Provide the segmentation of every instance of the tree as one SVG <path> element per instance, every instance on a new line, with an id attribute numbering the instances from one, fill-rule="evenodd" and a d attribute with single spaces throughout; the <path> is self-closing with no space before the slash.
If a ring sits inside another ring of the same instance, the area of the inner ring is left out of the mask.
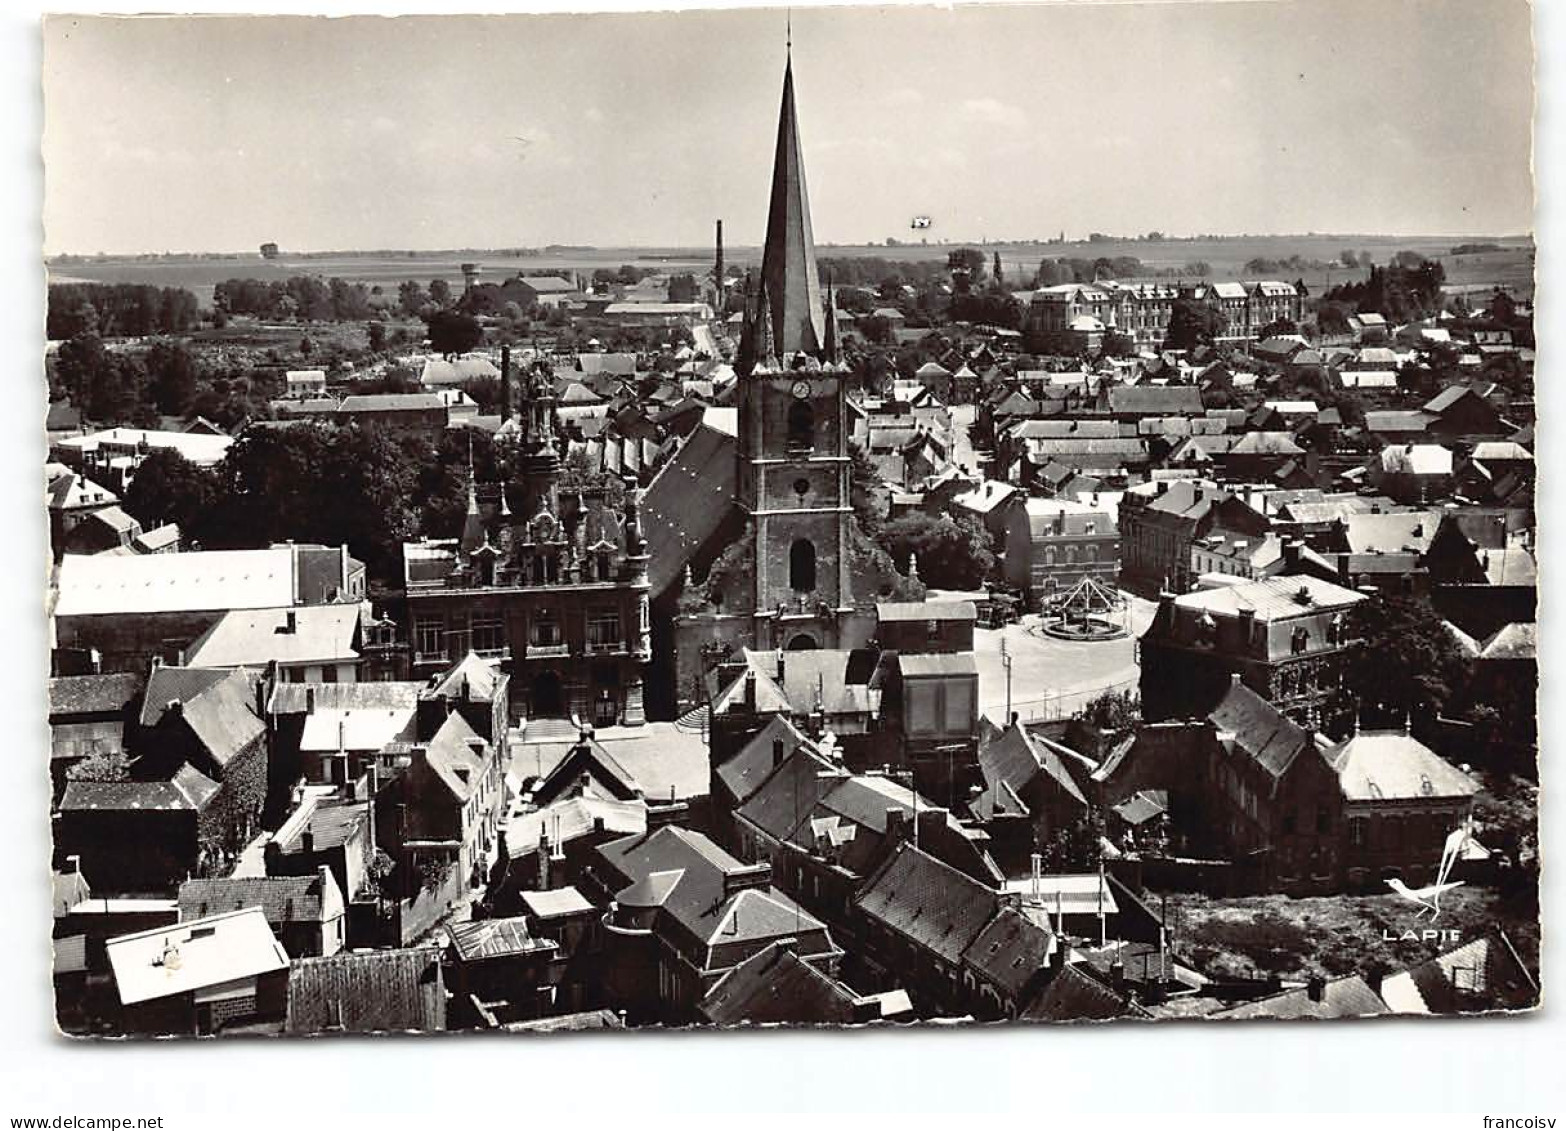
<path id="1" fill-rule="evenodd" d="M 1224 317 L 1219 310 L 1205 302 L 1192 298 L 1179 298 L 1173 302 L 1163 348 L 1177 350 L 1189 350 L 1203 344 L 1210 344 L 1225 332 L 1226 324 Z"/>
<path id="2" fill-rule="evenodd" d="M 1347 618 L 1346 631 L 1351 642 L 1344 678 L 1344 689 L 1359 699 L 1363 722 L 1371 725 L 1403 722 L 1414 716 L 1428 716 L 1440 711 L 1468 679 L 1468 663 L 1454 635 L 1426 599 L 1380 594 L 1355 605 Z"/>
<path id="3" fill-rule="evenodd" d="M 1141 720 L 1141 707 L 1139 695 L 1133 691 L 1106 691 L 1087 703 L 1077 712 L 1076 717 L 1094 728 L 1105 731 L 1123 731 L 1135 727 Z"/>
<path id="4" fill-rule="evenodd" d="M 448 307 L 451 303 L 452 298 L 450 285 L 443 279 L 434 279 L 427 290 L 430 301 L 442 308 Z"/>
<path id="5" fill-rule="evenodd" d="M 671 276 L 668 282 L 667 291 L 668 301 L 672 303 L 691 303 L 697 301 L 697 284 L 693 275 L 686 273 Z"/>
<path id="6" fill-rule="evenodd" d="M 279 254 L 279 246 L 274 242 L 267 242 L 260 245 L 260 253 L 263 258 L 269 260 L 278 258 Z"/>
<path id="7" fill-rule="evenodd" d="M 200 540 L 217 493 L 217 480 L 213 473 L 190 463 L 175 450 L 159 449 L 148 454 L 139 467 L 123 497 L 123 508 L 148 529 L 167 523 L 177 523 L 186 537 Z"/>
<path id="8" fill-rule="evenodd" d="M 429 340 L 432 349 L 448 358 L 452 358 L 470 351 L 476 347 L 482 339 L 482 330 L 477 320 L 469 315 L 446 310 L 434 312 L 427 320 Z"/>
<path id="9" fill-rule="evenodd" d="M 883 519 L 878 500 L 885 493 L 879 474 L 868 456 L 859 445 L 849 443 L 850 497 L 853 510 L 861 528 L 868 534 L 874 534 Z"/>
<path id="10" fill-rule="evenodd" d="M 1102 343 L 1102 355 L 1109 358 L 1129 358 L 1136 356 L 1136 347 L 1134 338 L 1130 335 L 1120 331 L 1110 330 L 1105 333 Z"/>
<path id="11" fill-rule="evenodd" d="M 996 563 L 988 534 L 975 520 L 967 517 L 933 516 L 923 512 L 912 512 L 882 524 L 874 540 L 888 553 L 900 572 L 908 573 L 912 557 L 917 556 L 920 580 L 938 588 L 971 589 L 983 584 Z"/>
<path id="12" fill-rule="evenodd" d="M 894 337 L 891 321 L 887 318 L 879 315 L 872 315 L 862 319 L 858 325 L 859 332 L 871 343 L 878 345 L 891 345 Z"/>
<path id="13" fill-rule="evenodd" d="M 145 363 L 150 379 L 150 392 L 159 412 L 168 415 L 181 415 L 186 412 L 198 389 L 198 374 L 195 360 L 185 344 L 159 340 L 147 351 Z"/>
<path id="14" fill-rule="evenodd" d="M 386 346 L 386 335 L 384 325 L 378 321 L 368 323 L 367 330 L 367 348 L 373 353 L 378 353 L 384 350 Z"/>
<path id="15" fill-rule="evenodd" d="M 398 286 L 398 311 L 406 317 L 418 317 L 425 306 L 431 302 L 430 294 L 415 280 L 405 280 Z"/>
<path id="16" fill-rule="evenodd" d="M 1279 318 L 1262 327 L 1258 333 L 1258 339 L 1263 340 L 1276 336 L 1292 336 L 1299 333 L 1299 328 L 1295 322 L 1287 318 Z"/>
<path id="17" fill-rule="evenodd" d="M 122 782 L 130 780 L 130 761 L 124 751 L 115 749 L 92 754 L 69 767 L 66 773 L 67 780 L 78 782 Z"/>

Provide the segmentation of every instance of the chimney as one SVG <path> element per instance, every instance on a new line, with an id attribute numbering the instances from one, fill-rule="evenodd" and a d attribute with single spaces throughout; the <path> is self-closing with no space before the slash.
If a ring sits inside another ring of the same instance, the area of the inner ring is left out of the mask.
<path id="1" fill-rule="evenodd" d="M 313 832 L 307 828 L 300 835 L 300 841 L 302 853 L 307 856 L 314 854 L 315 849 Z"/>
<path id="2" fill-rule="evenodd" d="M 716 294 L 720 304 L 723 298 L 724 258 L 723 229 L 723 219 L 717 219 L 715 223 L 715 278 L 717 287 Z"/>
<path id="3" fill-rule="evenodd" d="M 748 670 L 745 675 L 743 691 L 743 700 L 745 711 L 749 714 L 754 714 L 756 710 L 756 676 L 754 670 Z"/>
<path id="4" fill-rule="evenodd" d="M 851 1023 L 868 1023 L 882 1019 L 883 1014 L 880 1000 L 875 996 L 856 998 L 851 1004 Z"/>
<path id="5" fill-rule="evenodd" d="M 900 840 L 904 837 L 905 815 L 902 809 L 894 806 L 887 806 L 886 811 L 885 832 L 886 838 L 890 841 Z"/>
<path id="6" fill-rule="evenodd" d="M 919 838 L 922 844 L 928 844 L 930 838 L 937 835 L 945 826 L 948 814 L 944 808 L 919 809 L 916 816 Z"/>
<path id="7" fill-rule="evenodd" d="M 792 936 L 786 936 L 776 940 L 774 944 L 779 952 L 794 953 L 798 954 L 798 939 Z"/>
<path id="8" fill-rule="evenodd" d="M 1284 541 L 1282 551 L 1285 572 L 1292 572 L 1299 567 L 1303 545 L 1299 540 L 1290 538 Z"/>
<path id="9" fill-rule="evenodd" d="M 550 876 L 550 847 L 547 829 L 541 822 L 539 842 L 537 847 L 538 867 L 538 890 L 543 891 L 549 890 Z"/>
<path id="10" fill-rule="evenodd" d="M 305 713 L 309 715 L 314 713 L 316 708 L 316 690 L 314 686 L 307 686 L 305 689 Z"/>
<path id="11" fill-rule="evenodd" d="M 1238 687 L 1242 685 L 1242 677 L 1240 672 L 1236 671 L 1230 673 L 1230 683 L 1231 687 Z"/>
<path id="12" fill-rule="evenodd" d="M 499 400 L 500 416 L 503 423 L 510 418 L 510 399 L 511 353 L 509 345 L 502 345 L 499 385 Z"/>
<path id="13" fill-rule="evenodd" d="M 332 879 L 332 875 L 330 867 L 325 864 L 319 864 L 316 869 L 318 881 L 321 885 L 323 896 L 325 891 Z"/>
<path id="14" fill-rule="evenodd" d="M 293 609 L 288 609 L 285 614 L 285 623 L 282 631 L 286 634 L 297 634 L 297 612 Z"/>
<path id="15" fill-rule="evenodd" d="M 1317 976 L 1313 976 L 1307 980 L 1307 994 L 1310 1001 L 1316 1003 L 1320 1003 L 1324 1001 L 1326 983 L 1324 978 Z"/>
<path id="16" fill-rule="evenodd" d="M 781 736 L 773 739 L 772 748 L 772 764 L 775 769 L 781 765 L 785 757 L 785 744 Z"/>
<path id="17" fill-rule="evenodd" d="M 1111 983 L 1117 990 L 1123 988 L 1126 974 L 1124 961 L 1118 954 L 1111 964 L 1109 972 Z"/>
<path id="18" fill-rule="evenodd" d="M 79 875 L 81 871 L 81 855 L 73 854 L 66 857 L 66 861 L 70 873 Z"/>

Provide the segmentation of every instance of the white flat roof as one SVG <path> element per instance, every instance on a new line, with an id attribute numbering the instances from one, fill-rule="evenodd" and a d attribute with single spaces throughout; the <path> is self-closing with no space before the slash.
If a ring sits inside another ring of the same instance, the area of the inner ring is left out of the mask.
<path id="1" fill-rule="evenodd" d="M 292 606 L 294 594 L 292 550 L 286 547 L 265 549 L 212 551 L 131 556 L 65 555 L 58 572 L 58 598 L 53 614 L 63 616 L 276 608 Z"/>
<path id="2" fill-rule="evenodd" d="M 317 709 L 305 719 L 299 750 L 308 752 L 363 751 L 381 751 L 404 731 L 416 712 L 412 705 L 398 708 Z"/>
<path id="3" fill-rule="evenodd" d="M 289 968 L 289 958 L 268 925 L 260 906 L 108 939 L 106 949 L 123 1005 L 131 1004 L 204 989 Z"/>

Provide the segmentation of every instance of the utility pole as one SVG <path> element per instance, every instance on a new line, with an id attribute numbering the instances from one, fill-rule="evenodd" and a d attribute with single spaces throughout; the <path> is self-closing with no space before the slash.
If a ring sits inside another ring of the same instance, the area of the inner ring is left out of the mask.
<path id="1" fill-rule="evenodd" d="M 1001 651 L 1002 661 L 1005 673 L 1006 693 L 1006 711 L 1004 725 L 1007 729 L 1011 726 L 1013 717 L 1012 710 L 1012 672 L 1013 662 L 1007 639 L 1003 636 L 1001 643 Z"/>

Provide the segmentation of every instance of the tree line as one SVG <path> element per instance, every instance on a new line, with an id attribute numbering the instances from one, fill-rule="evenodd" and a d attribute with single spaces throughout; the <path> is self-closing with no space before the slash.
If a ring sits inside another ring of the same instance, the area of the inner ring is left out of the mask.
<path id="1" fill-rule="evenodd" d="M 82 333 L 95 333 L 107 336 L 143 336 L 186 332 L 198 323 L 200 313 L 196 296 L 186 289 L 137 284 L 63 283 L 48 286 L 46 332 L 49 340 L 64 340 Z"/>

